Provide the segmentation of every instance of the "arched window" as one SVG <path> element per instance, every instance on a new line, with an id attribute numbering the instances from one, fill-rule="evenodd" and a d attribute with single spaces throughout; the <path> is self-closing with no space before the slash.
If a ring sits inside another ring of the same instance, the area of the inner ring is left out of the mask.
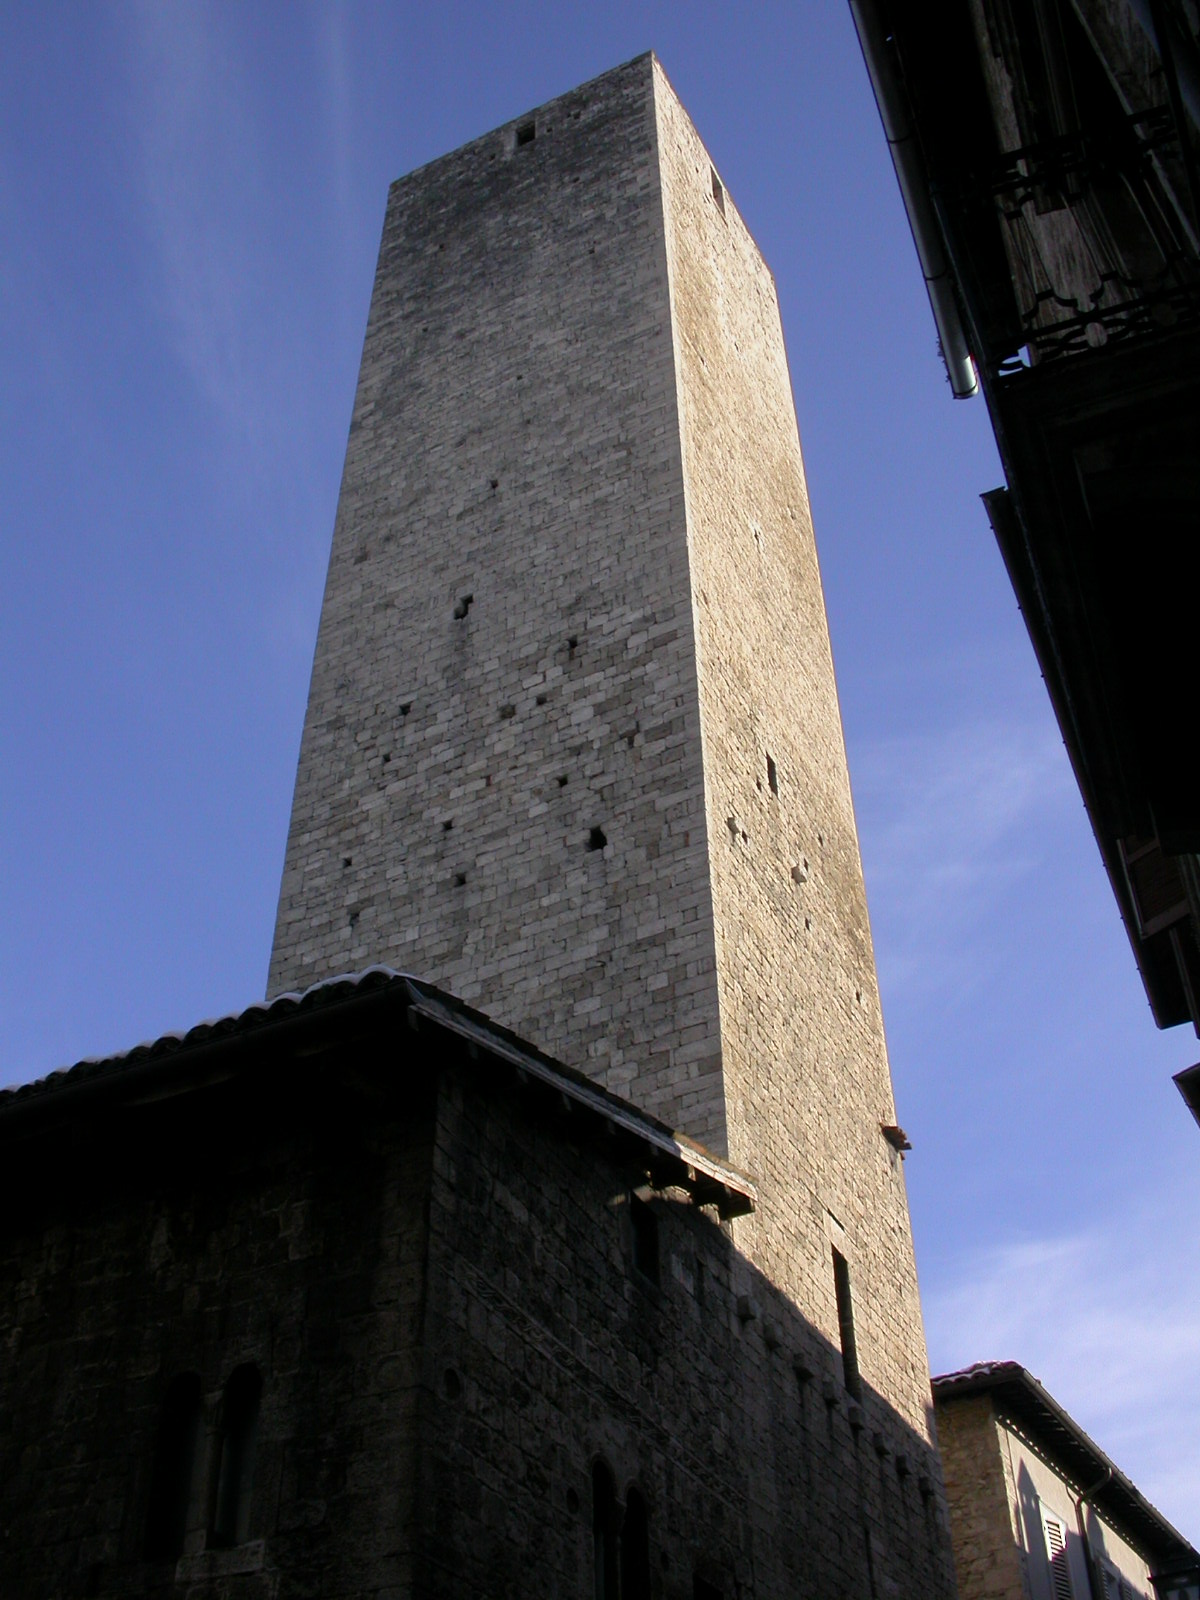
<path id="1" fill-rule="evenodd" d="M 251 1363 L 237 1367 L 224 1387 L 220 1417 L 218 1468 L 209 1542 L 212 1547 L 230 1547 L 245 1542 L 249 1536 L 249 1518 L 254 1456 L 262 1381 L 258 1367 Z"/>
<path id="2" fill-rule="evenodd" d="M 594 1588 L 595 1600 L 618 1600 L 619 1591 L 618 1544 L 618 1512 L 614 1480 L 611 1472 L 601 1460 L 593 1466 L 592 1480 L 594 1552 Z"/>
<path id="3" fill-rule="evenodd" d="M 154 1561 L 176 1560 L 182 1552 L 187 1526 L 201 1415 L 201 1383 L 198 1375 L 190 1373 L 175 1376 L 168 1387 L 161 1410 L 150 1488 L 144 1546 L 146 1559 Z"/>
<path id="4" fill-rule="evenodd" d="M 621 1533 L 621 1600 L 650 1600 L 650 1565 L 647 1510 L 644 1498 L 638 1489 L 630 1488 L 627 1493 L 625 1514 Z"/>

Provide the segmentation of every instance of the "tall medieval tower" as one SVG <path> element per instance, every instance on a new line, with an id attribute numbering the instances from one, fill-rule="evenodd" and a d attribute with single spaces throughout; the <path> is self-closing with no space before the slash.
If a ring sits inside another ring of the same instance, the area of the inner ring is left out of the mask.
<path id="1" fill-rule="evenodd" d="M 272 994 L 380 962 L 429 980 L 745 1168 L 759 1183 L 758 1212 L 732 1224 L 736 1245 L 844 1353 L 852 1307 L 859 1380 L 928 1440 L 929 1386 L 901 1162 L 883 1130 L 896 1122 L 825 614 L 774 281 L 658 62 L 646 55 L 397 182 L 391 189 L 353 416 L 304 732 L 270 974 Z"/>

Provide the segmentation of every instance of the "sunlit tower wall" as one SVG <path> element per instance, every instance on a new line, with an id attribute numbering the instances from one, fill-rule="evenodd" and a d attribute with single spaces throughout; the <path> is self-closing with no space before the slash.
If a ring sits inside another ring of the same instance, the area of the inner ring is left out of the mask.
<path id="1" fill-rule="evenodd" d="M 655 58 L 646 55 L 396 182 L 390 193 L 346 460 L 299 764 L 269 983 L 272 995 L 380 962 L 431 981 L 745 1168 L 760 1184 L 758 1213 L 731 1223 L 737 1245 L 838 1349 L 852 1308 L 858 1377 L 920 1440 L 929 1440 L 929 1383 L 901 1162 L 885 1132 L 896 1120 L 831 654 L 773 275 Z M 941 1492 L 933 1454 L 919 1468 Z"/>

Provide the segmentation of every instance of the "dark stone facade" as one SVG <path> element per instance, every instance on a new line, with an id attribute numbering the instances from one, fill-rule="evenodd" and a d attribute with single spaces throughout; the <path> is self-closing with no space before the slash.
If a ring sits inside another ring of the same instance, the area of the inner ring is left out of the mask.
<path id="1" fill-rule="evenodd" d="M 624 1572 L 624 1597 L 920 1595 L 953 1588 L 928 1449 L 870 1389 L 850 1400 L 838 1356 L 735 1249 L 721 1217 L 753 1205 L 752 1184 L 622 1102 L 408 980 L 378 975 L 258 1009 L 225 1025 L 0 1096 L 0 1342 L 4 1404 L 0 1420 L 0 1592 L 8 1600 L 60 1595 L 325 1596 L 591 1596 L 598 1588 L 593 1493 L 597 1463 L 615 1490 L 608 1555 Z M 200 1413 L 179 1551 L 151 1559 L 162 1496 L 162 1415 L 173 1380 L 199 1378 Z M 235 1538 L 218 1537 L 222 1450 L 230 1457 L 229 1377 L 252 1365 L 262 1383 L 241 1489 L 245 1515 Z"/>

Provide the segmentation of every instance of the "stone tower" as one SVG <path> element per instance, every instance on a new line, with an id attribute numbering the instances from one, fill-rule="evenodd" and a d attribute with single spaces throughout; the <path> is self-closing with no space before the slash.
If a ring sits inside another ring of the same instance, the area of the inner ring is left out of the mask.
<path id="1" fill-rule="evenodd" d="M 929 1384 L 900 1157 L 882 1130 L 896 1122 L 827 628 L 774 280 L 657 61 L 646 55 L 396 182 L 390 193 L 350 434 L 302 746 L 270 974 L 272 994 L 380 962 L 429 980 L 750 1171 L 760 1187 L 758 1212 L 731 1224 L 738 1249 L 777 1285 L 909 1431 L 929 1441 Z"/>

